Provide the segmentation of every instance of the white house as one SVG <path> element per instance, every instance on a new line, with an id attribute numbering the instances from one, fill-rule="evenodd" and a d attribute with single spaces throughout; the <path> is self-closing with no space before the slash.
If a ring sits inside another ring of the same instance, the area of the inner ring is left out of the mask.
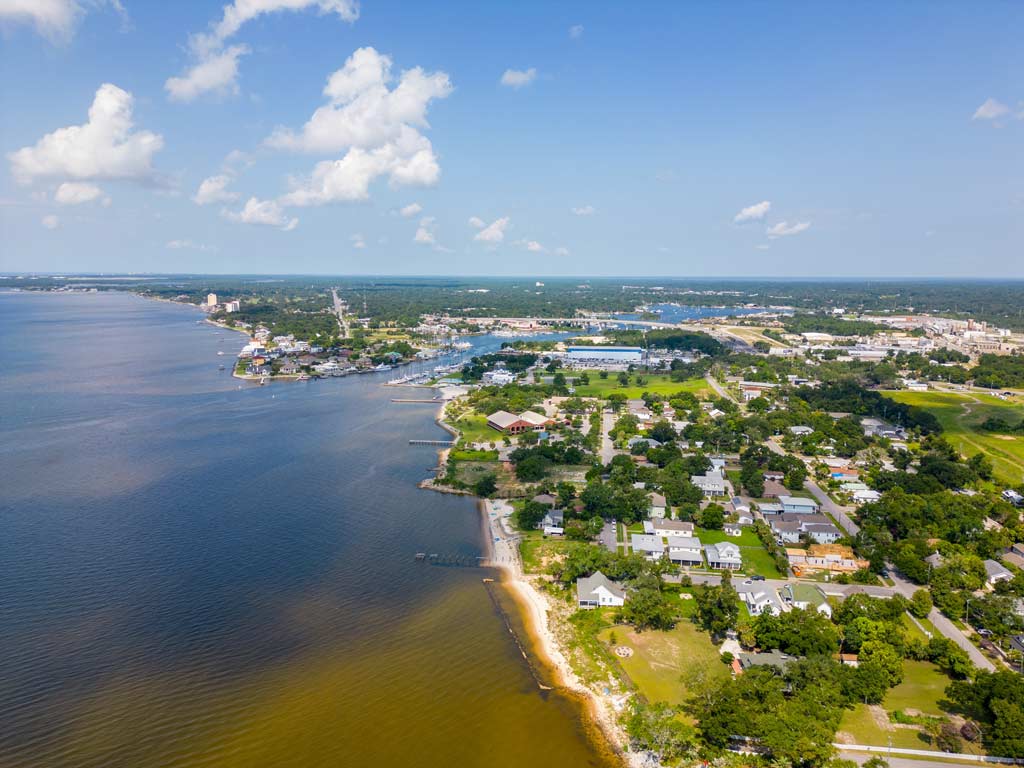
<path id="1" fill-rule="evenodd" d="M 651 493 L 649 496 L 650 503 L 649 510 L 649 516 L 652 518 L 665 518 L 667 511 L 667 502 L 663 495 L 656 493 Z"/>
<path id="2" fill-rule="evenodd" d="M 686 536 L 668 536 L 668 551 L 669 559 L 673 562 L 688 566 L 701 566 L 703 562 L 700 538 Z"/>
<path id="3" fill-rule="evenodd" d="M 986 574 L 986 581 L 989 586 L 993 586 L 1000 581 L 1011 581 L 1014 575 L 1004 566 L 1000 563 L 991 559 L 986 559 L 984 563 Z"/>
<path id="4" fill-rule="evenodd" d="M 854 502 L 858 504 L 870 503 L 878 501 L 882 495 L 878 491 L 871 489 L 866 489 L 864 490 L 858 490 L 854 491 L 852 497 Z"/>
<path id="5" fill-rule="evenodd" d="M 804 436 L 812 434 L 815 430 L 809 426 L 799 425 L 789 427 L 789 432 L 796 436 Z"/>
<path id="6" fill-rule="evenodd" d="M 742 526 L 738 523 L 725 522 L 723 526 L 723 530 L 726 535 L 737 537 L 742 536 Z"/>
<path id="7" fill-rule="evenodd" d="M 737 570 L 742 567 L 742 561 L 740 549 L 737 545 L 729 542 L 720 542 L 722 543 L 704 545 L 704 550 L 709 567 L 714 569 L 733 570 Z"/>
<path id="8" fill-rule="evenodd" d="M 658 519 L 652 521 L 652 531 L 655 535 L 667 537 L 672 536 L 693 536 L 695 525 L 691 522 L 668 519 Z"/>
<path id="9" fill-rule="evenodd" d="M 589 577 L 579 578 L 576 583 L 578 605 L 582 608 L 589 609 L 600 607 L 615 607 L 622 606 L 627 598 L 625 592 L 621 587 L 598 571 Z"/>
<path id="10" fill-rule="evenodd" d="M 659 560 L 664 554 L 664 545 L 661 537 L 653 535 L 633 533 L 631 536 L 631 545 L 634 553 L 642 554 L 646 559 L 654 561 Z"/>
<path id="11" fill-rule="evenodd" d="M 819 506 L 816 501 L 807 498 L 788 496 L 780 496 L 779 501 L 786 513 L 811 514 L 818 512 Z"/>
<path id="12" fill-rule="evenodd" d="M 745 592 L 742 595 L 743 599 L 747 606 L 751 615 L 756 616 L 768 613 L 776 616 L 782 614 L 782 607 L 780 603 L 770 590 L 757 590 L 759 591 Z"/>
<path id="13" fill-rule="evenodd" d="M 715 470 L 711 470 L 701 475 L 692 475 L 690 479 L 691 483 L 700 489 L 706 497 L 720 496 L 725 494 L 725 480 L 721 473 Z"/>

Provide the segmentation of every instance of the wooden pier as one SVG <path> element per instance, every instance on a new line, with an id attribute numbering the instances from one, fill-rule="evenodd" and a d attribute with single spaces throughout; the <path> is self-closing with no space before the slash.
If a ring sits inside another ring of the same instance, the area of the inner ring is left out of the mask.
<path id="1" fill-rule="evenodd" d="M 414 399 L 392 398 L 391 403 L 408 403 L 431 404 L 437 405 L 444 401 L 433 399 L 424 399 L 420 398 Z"/>
<path id="2" fill-rule="evenodd" d="M 455 441 L 437 440 L 409 439 L 409 445 L 426 445 L 448 447 L 453 446 Z"/>

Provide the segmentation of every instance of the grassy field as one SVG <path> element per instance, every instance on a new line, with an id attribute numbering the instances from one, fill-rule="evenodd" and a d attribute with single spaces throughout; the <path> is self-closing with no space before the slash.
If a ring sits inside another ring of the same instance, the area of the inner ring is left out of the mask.
<path id="1" fill-rule="evenodd" d="M 880 707 L 886 714 L 884 719 L 879 710 L 860 705 L 845 714 L 838 731 L 851 735 L 854 743 L 883 746 L 888 744 L 891 737 L 893 747 L 920 749 L 931 749 L 930 737 L 919 727 L 898 726 L 888 721 L 888 713 L 899 710 L 904 712 L 938 717 L 947 714 L 940 705 L 950 679 L 933 664 L 922 661 L 905 660 L 903 664 L 904 678 L 902 683 L 889 691 Z M 964 751 L 971 751 L 973 747 L 964 741 Z"/>
<path id="2" fill-rule="evenodd" d="M 502 444 L 504 436 L 496 430 L 488 426 L 485 416 L 472 413 L 468 413 L 450 424 L 462 432 L 461 444 L 466 445 L 473 443 Z"/>
<path id="3" fill-rule="evenodd" d="M 545 572 L 547 564 L 553 559 L 561 557 L 572 543 L 560 538 L 545 538 L 541 531 L 534 530 L 521 533 L 520 549 L 524 570 L 529 573 L 540 573 Z"/>
<path id="4" fill-rule="evenodd" d="M 634 653 L 628 658 L 617 658 L 624 672 L 642 695 L 650 702 L 664 701 L 675 705 L 683 703 L 688 695 L 685 680 L 698 669 L 706 669 L 711 675 L 725 679 L 730 675 L 729 670 L 721 661 L 717 647 L 713 645 L 708 634 L 684 619 L 671 631 L 647 631 L 640 633 L 627 626 L 617 626 L 600 634 L 602 640 L 608 644 L 613 632 L 617 644 L 631 648 Z"/>
<path id="5" fill-rule="evenodd" d="M 889 391 L 886 395 L 899 402 L 923 408 L 934 414 L 944 429 L 944 435 L 949 442 L 967 456 L 980 452 L 985 453 L 992 459 L 995 476 L 1004 482 L 1012 484 L 1020 483 L 1024 474 L 1024 436 L 1008 436 L 982 431 L 977 427 L 990 416 L 998 416 L 1014 424 L 1024 418 L 1024 406 L 1018 403 L 1005 401 L 990 395 L 973 393 Z"/>
<path id="6" fill-rule="evenodd" d="M 624 386 L 619 383 L 616 373 L 609 373 L 608 378 L 600 379 L 597 371 L 588 371 L 590 384 L 575 386 L 575 394 L 582 397 L 599 397 L 604 398 L 613 393 L 622 394 L 631 399 L 640 398 L 643 392 L 668 395 L 683 391 L 692 393 L 700 398 L 710 393 L 710 389 L 704 379 L 693 379 L 681 382 L 672 381 L 669 374 L 629 374 L 630 385 Z M 641 385 L 636 384 L 638 376 L 646 382 Z"/>

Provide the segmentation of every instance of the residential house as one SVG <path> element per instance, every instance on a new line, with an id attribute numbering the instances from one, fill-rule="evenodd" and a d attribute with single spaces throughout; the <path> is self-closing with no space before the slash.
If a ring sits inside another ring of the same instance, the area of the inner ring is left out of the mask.
<path id="1" fill-rule="evenodd" d="M 804 436 L 808 435 L 813 434 L 814 430 L 812 427 L 803 425 L 798 425 L 789 427 L 789 432 L 796 436 Z"/>
<path id="2" fill-rule="evenodd" d="M 713 569 L 726 570 L 739 570 L 742 566 L 742 561 L 740 549 L 737 545 L 730 542 L 720 542 L 722 543 L 704 545 L 704 551 L 709 567 Z"/>
<path id="3" fill-rule="evenodd" d="M 807 610 L 815 610 L 819 613 L 831 618 L 832 614 L 832 609 L 824 595 L 817 587 L 811 584 L 792 582 L 783 586 L 779 591 L 782 600 L 796 609 Z"/>
<path id="4" fill-rule="evenodd" d="M 723 532 L 727 535 L 737 537 L 741 536 L 743 531 L 741 525 L 735 522 L 727 522 L 723 524 Z"/>
<path id="5" fill-rule="evenodd" d="M 653 519 L 660 519 L 666 517 L 668 506 L 664 496 L 657 493 L 650 493 L 648 497 L 650 501 L 649 512 L 649 516 Z"/>
<path id="6" fill-rule="evenodd" d="M 778 616 L 783 612 L 782 606 L 774 592 L 775 591 L 766 588 L 742 593 L 742 598 L 748 607 L 749 613 L 753 616 L 758 616 L 766 613 Z"/>
<path id="7" fill-rule="evenodd" d="M 771 503 L 764 503 L 759 505 L 759 511 L 766 517 L 783 514 L 785 511 L 781 504 Z"/>
<path id="8" fill-rule="evenodd" d="M 709 498 L 724 495 L 726 491 L 725 479 L 720 472 L 714 470 L 710 470 L 701 475 L 692 475 L 690 479 L 691 483 L 697 487 L 703 492 L 704 496 Z"/>
<path id="9" fill-rule="evenodd" d="M 694 532 L 695 527 L 692 522 L 668 519 L 657 519 L 652 521 L 652 531 L 655 535 L 668 537 L 669 536 L 692 536 Z"/>
<path id="10" fill-rule="evenodd" d="M 756 666 L 771 666 L 783 671 L 794 661 L 798 660 L 798 657 L 789 656 L 777 650 L 767 652 L 753 653 L 741 652 L 739 656 L 740 667 L 745 671 Z"/>
<path id="11" fill-rule="evenodd" d="M 662 537 L 648 534 L 643 534 L 633 533 L 631 536 L 631 545 L 634 553 L 642 554 L 647 559 L 653 561 L 659 560 L 663 557 L 665 550 Z"/>
<path id="12" fill-rule="evenodd" d="M 807 550 L 787 548 L 786 553 L 791 568 L 796 576 L 800 576 L 805 573 L 824 571 L 842 573 L 851 573 L 868 567 L 870 562 L 855 557 L 852 548 L 835 544 L 828 545 L 818 544 L 811 544 Z"/>
<path id="13" fill-rule="evenodd" d="M 819 509 L 818 503 L 812 499 L 790 496 L 780 496 L 779 501 L 782 505 L 786 513 L 809 514 L 817 513 Z"/>
<path id="14" fill-rule="evenodd" d="M 622 587 L 609 579 L 602 572 L 598 571 L 590 576 L 577 579 L 576 586 L 578 607 L 586 609 L 591 609 L 599 607 L 615 607 L 622 606 L 626 600 L 626 594 Z"/>
<path id="15" fill-rule="evenodd" d="M 881 496 L 880 492 L 870 489 L 864 490 L 857 490 L 853 492 L 852 498 L 855 504 L 859 504 L 872 503 L 878 501 Z"/>
<path id="16" fill-rule="evenodd" d="M 990 587 L 994 587 L 997 582 L 1013 580 L 1013 573 L 1000 563 L 991 559 L 985 559 L 984 564 L 986 575 L 986 582 Z"/>
<path id="17" fill-rule="evenodd" d="M 703 566 L 701 539 L 695 537 L 670 535 L 668 539 L 668 556 L 671 561 L 686 566 Z"/>
<path id="18" fill-rule="evenodd" d="M 547 494 L 538 494 L 532 498 L 532 501 L 543 505 L 552 509 L 556 504 L 557 500 L 553 495 Z"/>

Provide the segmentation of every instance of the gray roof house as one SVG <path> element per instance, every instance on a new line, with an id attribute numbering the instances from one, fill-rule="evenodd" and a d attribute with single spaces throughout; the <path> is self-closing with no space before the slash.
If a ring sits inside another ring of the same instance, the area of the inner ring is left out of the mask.
<path id="1" fill-rule="evenodd" d="M 819 508 L 818 503 L 812 499 L 790 496 L 779 496 L 779 503 L 782 504 L 784 511 L 788 513 L 817 513 Z"/>
<path id="2" fill-rule="evenodd" d="M 641 554 L 650 560 L 659 560 L 664 554 L 664 545 L 661 537 L 653 535 L 633 533 L 631 536 L 631 544 L 633 552 Z"/>
<path id="3" fill-rule="evenodd" d="M 701 543 L 699 538 L 688 536 L 668 536 L 668 556 L 672 562 L 690 566 L 694 565 L 699 566 L 703 565 L 703 558 L 701 552 Z"/>
<path id="4" fill-rule="evenodd" d="M 1013 579 L 1013 573 L 1000 563 L 992 559 L 988 559 L 984 561 L 987 583 L 992 586 L 1001 581 L 1008 581 Z"/>
<path id="5" fill-rule="evenodd" d="M 626 593 L 621 587 L 599 571 L 588 577 L 579 578 L 576 583 L 578 607 L 589 609 L 600 607 L 614 607 L 623 605 L 626 599 Z"/>
<path id="6" fill-rule="evenodd" d="M 709 567 L 715 569 L 736 570 L 742 567 L 742 561 L 740 549 L 737 545 L 730 542 L 723 542 L 715 544 L 710 544 L 703 546 Z"/>

